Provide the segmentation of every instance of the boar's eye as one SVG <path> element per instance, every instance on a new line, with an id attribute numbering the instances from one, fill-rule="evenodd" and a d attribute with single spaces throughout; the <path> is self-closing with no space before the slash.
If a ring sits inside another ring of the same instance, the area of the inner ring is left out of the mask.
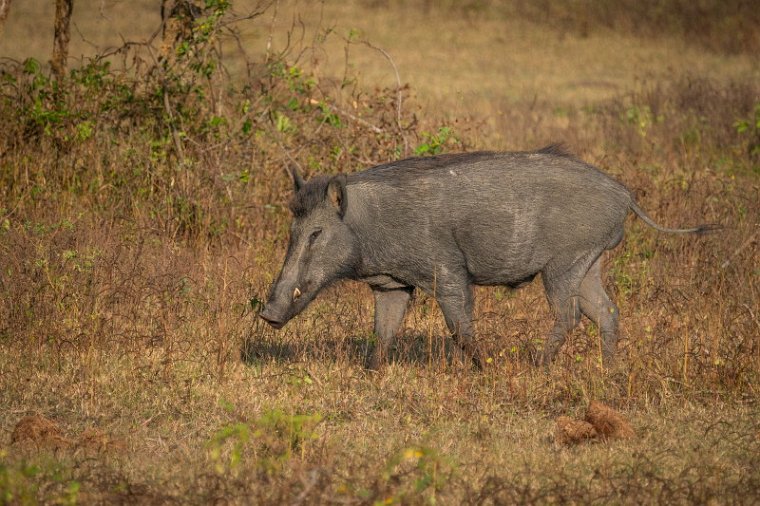
<path id="1" fill-rule="evenodd" d="M 317 229 L 310 234 L 309 239 L 309 245 L 311 246 L 319 236 L 322 232 L 322 229 Z"/>

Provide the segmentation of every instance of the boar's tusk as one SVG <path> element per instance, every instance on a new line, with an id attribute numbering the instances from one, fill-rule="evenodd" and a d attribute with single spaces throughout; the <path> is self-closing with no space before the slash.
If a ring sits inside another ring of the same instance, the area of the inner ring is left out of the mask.
<path id="1" fill-rule="evenodd" d="M 293 300 L 294 300 L 298 299 L 301 295 L 302 293 L 298 287 L 297 286 L 294 290 L 293 295 Z"/>

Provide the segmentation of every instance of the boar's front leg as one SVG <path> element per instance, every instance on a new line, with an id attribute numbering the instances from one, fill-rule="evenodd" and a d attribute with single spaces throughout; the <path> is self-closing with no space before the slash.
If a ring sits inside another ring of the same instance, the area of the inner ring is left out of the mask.
<path id="1" fill-rule="evenodd" d="M 372 289 L 375 301 L 375 311 L 374 332 L 378 342 L 369 361 L 369 368 L 377 371 L 386 359 L 389 346 L 396 334 L 403 320 L 407 305 L 413 291 L 413 287 L 406 287 L 398 289 Z"/>
<path id="2" fill-rule="evenodd" d="M 448 328 L 455 342 L 464 354 L 464 361 L 471 360 L 474 366 L 481 369 L 480 355 L 474 343 L 472 318 L 473 314 L 473 297 L 472 288 L 468 280 L 465 278 L 455 283 L 448 280 L 441 280 L 437 289 L 436 298 L 443 313 Z"/>

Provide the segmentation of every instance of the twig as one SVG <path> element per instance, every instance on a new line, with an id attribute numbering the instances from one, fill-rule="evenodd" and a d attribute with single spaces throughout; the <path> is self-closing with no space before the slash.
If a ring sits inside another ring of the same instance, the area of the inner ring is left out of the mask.
<path id="1" fill-rule="evenodd" d="M 749 314 L 753 322 L 758 327 L 758 331 L 760 331 L 760 322 L 755 314 L 752 310 L 749 305 L 745 304 L 741 304 L 746 310 Z"/>
<path id="2" fill-rule="evenodd" d="M 72 21 L 72 23 L 77 33 L 82 41 L 90 46 L 97 51 L 100 49 L 96 44 L 87 39 L 78 27 L 77 23 Z"/>
<path id="3" fill-rule="evenodd" d="M 270 61 L 272 45 L 273 37 L 274 26 L 276 21 L 279 7 L 279 1 L 275 1 L 274 6 L 272 18 L 270 25 L 270 30 L 269 35 L 267 40 L 266 49 L 265 63 L 268 63 Z"/>
<path id="4" fill-rule="evenodd" d="M 179 137 L 174 124 L 174 116 L 169 102 L 169 98 L 165 88 L 164 89 L 163 96 L 165 109 L 169 118 L 173 141 L 175 145 L 176 150 L 181 163 L 184 164 L 184 156 L 183 151 Z"/>
<path id="5" fill-rule="evenodd" d="M 314 469 L 309 475 L 309 479 L 308 483 L 305 483 L 302 491 L 293 503 L 295 505 L 302 504 L 312 490 L 319 482 L 320 474 L 321 474 L 319 469 Z"/>
<path id="6" fill-rule="evenodd" d="M 405 148 L 404 155 L 408 154 L 409 148 L 408 141 L 405 135 L 402 126 L 402 86 L 399 71 L 393 59 L 387 51 L 380 47 L 374 45 L 367 40 L 363 40 L 362 43 L 368 47 L 381 53 L 389 62 L 393 68 L 396 79 L 397 86 L 396 91 L 396 123 L 403 140 Z"/>
<path id="7" fill-rule="evenodd" d="M 111 18 L 108 17 L 105 13 L 106 6 L 105 4 L 105 0 L 101 0 L 99 10 L 99 15 L 104 19 L 111 22 Z"/>
<path id="8" fill-rule="evenodd" d="M 234 15 L 227 20 L 221 21 L 219 24 L 219 28 L 226 28 L 231 25 L 236 24 L 242 21 L 253 19 L 264 14 L 272 5 L 278 3 L 277 0 L 269 0 L 264 2 L 259 3 L 256 8 L 247 12 L 246 14 Z"/>
<path id="9" fill-rule="evenodd" d="M 0 29 L 1 29 L 8 15 L 10 8 L 11 0 L 0 0 Z"/>
<path id="10" fill-rule="evenodd" d="M 352 120 L 357 122 L 371 130 L 376 133 L 382 133 L 385 131 L 383 129 L 351 113 L 346 110 L 333 105 L 328 104 L 317 100 L 312 98 L 309 102 L 313 105 L 320 105 L 330 110 L 331 112 L 340 114 L 349 118 Z"/>

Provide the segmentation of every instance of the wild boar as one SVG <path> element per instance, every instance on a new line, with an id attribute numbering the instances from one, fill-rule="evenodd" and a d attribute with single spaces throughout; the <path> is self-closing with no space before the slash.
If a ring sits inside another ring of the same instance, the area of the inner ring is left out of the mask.
<path id="1" fill-rule="evenodd" d="M 375 299 L 374 333 L 379 340 L 368 365 L 379 368 L 400 325 L 415 286 L 436 298 L 455 341 L 477 366 L 480 362 L 473 336 L 473 285 L 501 285 L 517 289 L 540 273 L 555 322 L 536 361 L 547 364 L 554 359 L 568 332 L 578 324 L 582 314 L 595 321 L 601 330 L 603 359 L 612 360 L 618 339 L 618 309 L 603 288 L 600 256 L 622 242 L 625 216 L 631 210 L 650 226 L 667 233 L 701 233 L 715 228 L 709 224 L 683 230 L 660 227 L 638 207 L 628 189 L 598 169 L 571 156 L 555 145 L 532 152 L 480 152 L 405 159 L 348 175 L 320 176 L 305 182 L 297 170 L 291 169 L 295 192 L 290 206 L 293 216 L 287 255 L 260 317 L 278 329 L 303 310 L 329 283 L 346 278 L 369 283 Z"/>

